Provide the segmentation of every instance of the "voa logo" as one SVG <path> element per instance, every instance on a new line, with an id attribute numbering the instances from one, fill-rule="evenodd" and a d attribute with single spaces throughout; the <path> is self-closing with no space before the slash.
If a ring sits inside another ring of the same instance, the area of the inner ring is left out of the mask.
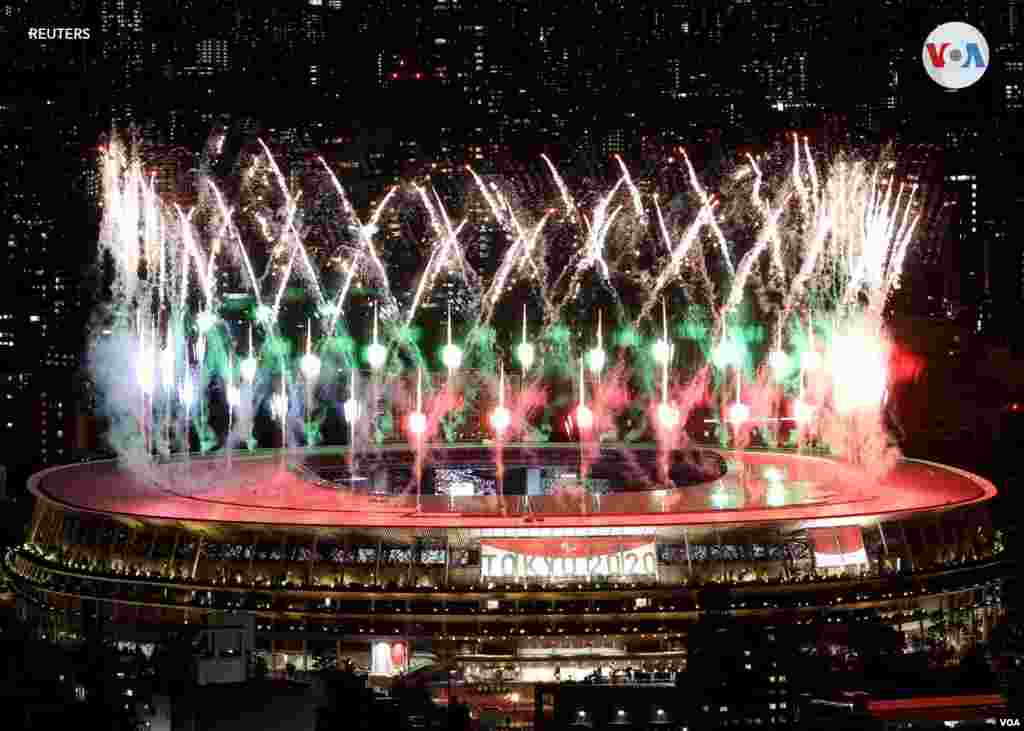
<path id="1" fill-rule="evenodd" d="M 1008 719 L 999 719 L 999 725 L 1002 727 L 1021 727 L 1021 723 L 1020 719 L 1014 718 Z"/>
<path id="2" fill-rule="evenodd" d="M 922 58 L 926 72 L 934 81 L 948 90 L 956 90 L 968 87 L 980 79 L 989 65 L 989 48 L 986 40 L 979 30 L 969 24 L 961 22 L 951 22 L 940 25 L 929 34 L 925 41 L 922 53 Z"/>

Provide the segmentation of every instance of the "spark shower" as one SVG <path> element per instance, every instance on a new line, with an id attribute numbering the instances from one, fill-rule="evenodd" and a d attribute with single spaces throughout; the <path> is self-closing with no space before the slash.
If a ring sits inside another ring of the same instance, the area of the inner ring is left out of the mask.
<path id="1" fill-rule="evenodd" d="M 564 437 L 580 442 L 582 474 L 598 446 L 656 440 L 665 481 L 675 450 L 687 444 L 694 429 L 735 446 L 817 446 L 880 474 L 897 457 L 884 428 L 883 407 L 891 382 L 884 308 L 899 279 L 917 219 L 913 188 L 891 178 L 894 164 L 841 158 L 823 163 L 795 134 L 785 155 L 742 158 L 719 194 L 708 192 L 683 149 L 673 160 L 686 187 L 660 192 L 617 157 L 610 161 L 611 183 L 576 191 L 549 157 L 541 156 L 547 190 L 527 196 L 516 181 L 466 168 L 461 202 L 424 180 L 392 186 L 364 211 L 356 211 L 331 165 L 317 157 L 314 192 L 297 189 L 263 141 L 244 148 L 231 180 L 219 180 L 205 165 L 189 207 L 162 196 L 140 153 L 114 139 L 102 155 L 103 207 L 99 252 L 114 263 L 114 295 L 96 315 L 90 362 L 102 406 L 110 420 L 109 440 L 124 460 L 138 465 L 179 453 L 255 448 L 254 419 L 263 412 L 275 421 L 279 444 L 293 449 L 318 443 L 326 414 L 335 413 L 345 424 L 353 469 L 359 453 L 399 434 L 417 451 L 417 475 L 437 440 L 453 441 L 470 402 L 488 406 L 480 427 L 494 446 L 500 484 L 502 445 Z M 396 276 L 409 274 L 408 260 L 395 261 L 382 221 L 420 216 L 419 261 L 411 286 L 394 284 Z M 325 218 L 340 235 L 332 251 L 311 253 L 310 231 Z M 497 257 L 473 267 L 484 227 L 497 232 Z M 305 291 L 301 324 L 282 316 L 289 290 Z M 240 316 L 228 316 L 229 297 L 241 287 L 249 304 Z M 441 344 L 436 354 L 425 346 L 425 330 Z M 219 156 L 224 138 L 214 138 L 206 154 Z M 226 415 L 226 427 L 214 427 L 214 410 Z"/>

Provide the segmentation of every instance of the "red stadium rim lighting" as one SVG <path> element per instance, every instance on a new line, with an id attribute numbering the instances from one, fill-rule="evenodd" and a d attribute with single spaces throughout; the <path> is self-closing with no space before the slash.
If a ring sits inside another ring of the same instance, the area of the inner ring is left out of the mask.
<path id="1" fill-rule="evenodd" d="M 516 527 L 542 520 L 543 527 L 620 528 L 793 522 L 808 527 L 866 524 L 928 512 L 938 512 L 988 501 L 998 493 L 992 482 L 966 471 L 918 460 L 902 460 L 882 479 L 873 483 L 859 470 L 833 459 L 786 452 L 704 449 L 700 451 L 723 458 L 729 466 L 725 475 L 709 482 L 679 487 L 602 495 L 600 513 L 547 512 L 543 500 L 531 505 L 529 512 L 502 512 L 496 496 L 477 496 L 452 499 L 441 495 L 423 495 L 422 511 L 409 510 L 416 504 L 416 495 L 377 496 L 350 490 L 329 489 L 293 468 L 309 458 L 344 465 L 348 454 L 342 447 L 304 450 L 268 450 L 250 455 L 236 452 L 229 466 L 223 455 L 177 459 L 152 466 L 161 482 L 148 479 L 113 460 L 49 468 L 30 477 L 29 488 L 37 498 L 79 511 L 165 521 L 213 522 L 267 526 L 274 525 L 342 527 Z M 768 500 L 750 501 L 748 496 L 782 483 L 776 475 L 785 472 L 787 484 L 818 484 L 820 496 L 811 502 L 775 506 Z M 505 464 L 544 463 L 545 453 L 570 454 L 578 444 L 509 446 L 503 452 Z M 430 446 L 434 464 L 454 463 L 461 450 L 482 450 L 481 445 Z M 734 496 L 727 509 L 709 507 L 704 494 L 712 490 Z M 617 449 L 650 455 L 656 453 L 656 446 L 616 445 Z M 413 450 L 405 446 L 382 449 L 388 454 L 411 458 Z M 522 496 L 504 496 L 514 508 Z M 754 474 L 771 474 L 771 478 L 749 479 Z"/>

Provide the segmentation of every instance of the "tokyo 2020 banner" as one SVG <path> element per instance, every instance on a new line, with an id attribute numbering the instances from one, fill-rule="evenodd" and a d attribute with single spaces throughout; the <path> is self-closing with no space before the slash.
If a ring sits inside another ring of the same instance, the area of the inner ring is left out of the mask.
<path id="1" fill-rule="evenodd" d="M 488 578 L 527 580 L 532 579 L 560 579 L 604 577 L 648 577 L 657 575 L 656 545 L 647 537 L 637 539 L 617 538 L 497 539 L 481 542 L 481 577 Z"/>

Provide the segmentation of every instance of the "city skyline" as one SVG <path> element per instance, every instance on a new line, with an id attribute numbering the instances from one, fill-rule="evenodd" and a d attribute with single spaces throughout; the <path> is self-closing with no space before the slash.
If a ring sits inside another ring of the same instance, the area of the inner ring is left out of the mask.
<path id="1" fill-rule="evenodd" d="M 1 528 L 0 623 L 8 659 L 0 699 L 35 699 L 23 719 L 114 717 L 127 729 L 270 724 L 275 713 L 307 727 L 530 729 L 879 728 L 909 713 L 925 718 L 1019 716 L 1020 649 L 1017 495 L 1024 430 L 1024 175 L 1024 0 L 299 0 L 0 0 L 0 457 Z M 969 22 L 987 42 L 946 53 L 925 43 L 940 23 Z M 953 92 L 936 82 L 936 57 L 985 63 L 978 82 Z"/>
<path id="2" fill-rule="evenodd" d="M 284 9 L 251 3 L 221 3 L 198 23 L 191 3 L 118 2 L 6 6 L 4 32 L 12 50 L 2 109 L 7 165 L 7 264 L 13 280 L 1 307 L 0 348 L 5 348 L 3 403 L 17 402 L 17 419 L 0 418 L 0 430 L 13 437 L 31 422 L 47 436 L 31 449 L 37 464 L 69 458 L 71 433 L 81 432 L 82 390 L 69 387 L 82 355 L 84 318 L 95 279 L 86 276 L 94 259 L 99 148 L 109 129 L 135 129 L 165 194 L 187 195 L 212 131 L 222 124 L 231 153 L 260 136 L 284 155 L 289 174 L 302 175 L 312 152 L 330 159 L 357 206 L 363 208 L 396 180 L 426 179 L 461 200 L 467 184 L 462 167 L 532 176 L 544 151 L 578 179 L 609 180 L 617 153 L 639 174 L 676 177 L 665 160 L 683 144 L 711 186 L 745 154 L 784 147 L 787 133 L 808 134 L 823 159 L 843 150 L 874 157 L 889 143 L 906 174 L 927 189 L 929 223 L 915 245 L 904 311 L 957 322 L 974 333 L 1013 333 L 1009 306 L 1021 300 L 1022 253 L 1010 235 L 1024 196 L 1006 182 L 1021 147 L 1015 133 L 1020 107 L 1017 79 L 1024 74 L 1019 38 L 1022 9 L 1017 2 L 957 4 L 885 3 L 869 13 L 838 3 L 576 3 L 573 12 L 555 13 L 536 2 L 308 3 Z M 920 62 L 920 43 L 931 26 L 951 18 L 975 22 L 989 37 L 994 63 L 979 83 L 952 98 L 926 77 Z M 40 41 L 28 38 L 28 28 L 54 25 L 90 28 L 89 40 Z"/>

